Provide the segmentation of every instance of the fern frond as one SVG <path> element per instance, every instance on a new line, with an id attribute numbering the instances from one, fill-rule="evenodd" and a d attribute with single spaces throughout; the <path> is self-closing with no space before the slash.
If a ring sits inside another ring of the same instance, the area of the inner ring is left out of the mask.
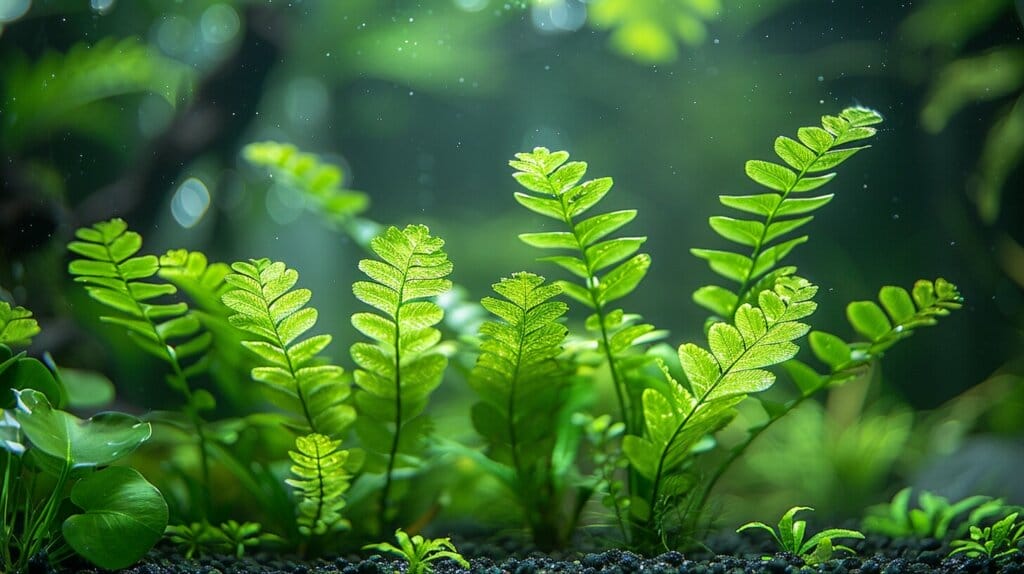
<path id="1" fill-rule="evenodd" d="M 129 336 L 140 348 L 168 364 L 171 370 L 166 381 L 185 398 L 184 412 L 193 425 L 202 473 L 202 483 L 197 508 L 204 519 L 209 509 L 210 474 L 205 424 L 200 411 L 215 407 L 214 397 L 205 390 L 193 390 L 189 380 L 206 370 L 208 353 L 212 337 L 185 302 L 163 303 L 155 302 L 178 293 L 174 284 L 151 281 L 159 271 L 159 260 L 153 255 L 137 255 L 142 246 L 142 238 L 138 233 L 130 231 L 123 219 L 112 219 L 76 231 L 77 240 L 68 243 L 68 249 L 80 256 L 69 264 L 68 270 L 75 282 L 83 283 L 89 296 L 108 308 L 112 313 L 100 317 L 101 321 L 123 327 Z"/>
<path id="2" fill-rule="evenodd" d="M 219 315 L 226 315 L 221 297 L 229 288 L 224 278 L 232 271 L 226 263 L 210 263 L 203 252 L 174 249 L 160 257 L 158 275 L 184 292 L 201 308 L 207 312 Z"/>
<path id="3" fill-rule="evenodd" d="M 853 302 L 848 305 L 847 314 L 856 331 L 867 337 L 867 341 L 848 343 L 834 335 L 819 331 L 812 331 L 808 338 L 809 345 L 815 356 L 829 367 L 828 374 L 820 374 L 809 366 L 795 359 L 785 362 L 784 368 L 800 390 L 800 396 L 781 404 L 761 401 L 769 418 L 749 430 L 746 438 L 732 448 L 727 456 L 714 470 L 705 482 L 698 501 L 698 506 L 703 507 L 717 482 L 731 466 L 763 432 L 790 413 L 819 391 L 838 385 L 854 377 L 865 368 L 881 359 L 885 351 L 900 341 L 908 337 L 918 328 L 937 324 L 937 319 L 961 307 L 963 300 L 956 286 L 939 277 L 936 281 L 917 280 L 911 293 L 900 287 L 884 285 L 878 294 L 881 307 L 870 301 Z"/>
<path id="4" fill-rule="evenodd" d="M 5 138 L 11 144 L 18 145 L 33 138 L 45 137 L 48 132 L 64 122 L 82 121 L 74 112 L 83 106 L 107 98 L 130 93 L 149 92 L 159 94 L 174 107 L 182 95 L 188 92 L 193 71 L 186 65 L 166 57 L 136 38 L 102 40 L 91 46 L 77 43 L 66 54 L 48 53 L 35 63 L 16 62 L 5 76 L 6 92 L 4 96 Z"/>
<path id="5" fill-rule="evenodd" d="M 604 198 L 613 185 L 612 179 L 607 177 L 580 182 L 588 170 L 585 162 L 568 162 L 569 154 L 564 151 L 552 152 L 539 146 L 530 153 L 518 153 L 509 165 L 517 170 L 512 176 L 531 193 L 515 192 L 515 199 L 527 209 L 560 222 L 567 231 L 526 233 L 519 236 L 523 242 L 537 248 L 567 251 L 572 254 L 545 257 L 540 260 L 555 263 L 579 279 L 581 284 L 559 281 L 565 294 L 594 311 L 587 323 L 597 334 L 600 347 L 609 364 L 622 419 L 630 430 L 639 426 L 639 413 L 632 409 L 631 388 L 627 383 L 628 371 L 637 365 L 625 363 L 633 348 L 645 341 L 654 330 L 654 326 L 634 324 L 623 311 L 608 308 L 611 303 L 631 293 L 645 276 L 651 263 L 650 255 L 637 253 L 647 237 L 608 237 L 633 220 L 638 212 L 632 209 L 611 212 L 577 220 Z M 634 354 L 642 363 L 646 356 Z"/>
<path id="6" fill-rule="evenodd" d="M 269 169 L 273 177 L 277 177 L 303 195 L 310 207 L 324 215 L 334 223 L 343 224 L 367 209 L 370 200 L 365 193 L 343 188 L 343 173 L 338 166 L 321 161 L 316 155 L 300 151 L 295 145 L 268 141 L 247 144 L 243 149 L 242 155 L 249 163 Z"/>
<path id="7" fill-rule="evenodd" d="M 490 457 L 515 469 L 521 496 L 533 494 L 535 479 L 542 479 L 548 465 L 558 428 L 557 414 L 563 403 L 568 371 L 557 359 L 568 331 L 558 320 L 567 310 L 566 303 L 551 300 L 563 291 L 557 284 L 544 285 L 544 277 L 522 272 L 503 279 L 492 287 L 503 299 L 485 297 L 480 304 L 500 320 L 485 322 L 481 327 L 480 355 L 468 382 L 483 400 L 472 407 L 474 428 L 490 442 Z"/>
<path id="8" fill-rule="evenodd" d="M 341 440 L 333 440 L 321 434 L 314 433 L 296 438 L 296 450 L 288 451 L 293 463 L 290 469 L 295 478 L 285 479 L 286 483 L 296 489 L 301 500 L 298 506 L 298 524 L 300 533 L 307 536 L 322 535 L 330 531 L 344 530 L 351 526 L 340 514 L 345 505 L 344 496 L 349 488 L 351 477 L 344 468 L 350 453 L 346 450 L 340 450 Z"/>
<path id="9" fill-rule="evenodd" d="M 362 312 L 352 315 L 352 325 L 374 343 L 358 342 L 351 346 L 351 356 L 359 368 L 355 371 L 356 405 L 360 416 L 357 428 L 367 441 L 367 449 L 386 455 L 385 485 L 381 494 L 381 513 L 387 513 L 393 472 L 400 452 L 408 449 L 415 436 L 403 436 L 403 429 L 425 409 L 430 394 L 441 382 L 448 359 L 436 349 L 442 333 L 433 327 L 443 319 L 443 309 L 433 301 L 423 300 L 441 295 L 451 289 L 452 283 L 447 278 L 453 267 L 443 249 L 444 240 L 431 236 L 425 225 L 409 225 L 403 231 L 393 226 L 369 242 L 371 249 L 380 259 L 363 259 L 358 268 L 373 281 L 357 281 L 352 288 L 356 298 L 376 309 L 379 313 Z"/>
<path id="10" fill-rule="evenodd" d="M 298 279 L 298 273 L 281 262 L 260 259 L 234 263 L 231 268 L 234 272 L 223 279 L 230 287 L 222 297 L 223 303 L 236 313 L 228 318 L 232 325 L 252 336 L 242 344 L 260 358 L 264 364 L 251 370 L 253 379 L 286 396 L 292 407 L 304 420 L 301 430 L 339 438 L 356 417 L 353 408 L 345 403 L 351 393 L 341 367 L 327 363 L 320 355 L 333 338 L 326 334 L 300 338 L 317 322 L 317 309 L 306 306 L 312 295 L 309 289 L 292 289 Z"/>
<path id="11" fill-rule="evenodd" d="M 963 299 L 956 286 L 942 278 L 933 281 L 918 279 L 911 292 L 897 286 L 885 286 L 880 289 L 877 304 L 872 301 L 856 301 L 849 304 L 846 311 L 848 320 L 856 332 L 867 340 L 849 343 L 833 335 L 819 331 L 812 332 L 809 338 L 810 345 L 817 358 L 829 366 L 831 370 L 830 376 L 840 376 L 881 358 L 885 351 L 900 341 L 912 335 L 915 329 L 936 324 L 938 318 L 962 307 Z"/>
<path id="12" fill-rule="evenodd" d="M 80 256 L 69 264 L 69 271 L 78 283 L 83 283 L 88 294 L 112 312 L 99 318 L 103 321 L 125 328 L 129 336 L 140 348 L 168 364 L 173 369 L 168 381 L 170 385 L 187 396 L 191 396 L 188 379 L 201 373 L 205 368 L 205 358 L 211 339 L 210 334 L 202 329 L 201 323 L 185 302 L 157 303 L 161 298 L 177 294 L 174 284 L 150 281 L 159 271 L 159 260 L 153 255 L 137 255 L 142 246 L 142 237 L 129 229 L 122 219 L 113 219 L 76 231 L 77 241 L 69 242 L 68 249 Z"/>
<path id="13" fill-rule="evenodd" d="M 31 338 L 38 334 L 40 330 L 38 323 L 33 317 L 33 313 L 21 306 L 12 307 L 4 301 L 0 301 L 0 343 L 12 346 L 28 346 L 31 342 Z"/>
<path id="14" fill-rule="evenodd" d="M 837 173 L 830 171 L 859 151 L 871 146 L 841 147 L 846 144 L 872 137 L 877 131 L 871 126 L 884 121 L 877 112 L 864 108 L 847 108 L 837 116 L 822 116 L 822 127 L 801 127 L 797 133 L 799 141 L 783 136 L 775 140 L 775 153 L 790 167 L 766 161 L 753 160 L 746 162 L 746 174 L 755 182 L 769 189 L 769 193 L 741 196 L 719 196 L 723 206 L 760 217 L 756 220 L 717 216 L 709 218 L 710 227 L 719 235 L 750 250 L 750 256 L 730 251 L 703 249 L 691 249 L 694 255 L 707 261 L 712 271 L 739 285 L 735 291 L 715 285 L 701 287 L 693 295 L 694 301 L 719 317 L 729 320 L 743 303 L 751 303 L 763 289 L 769 289 L 778 276 L 792 273 L 796 268 L 775 268 L 797 246 L 807 241 L 807 235 L 781 240 L 788 235 L 811 221 L 813 212 L 830 202 L 834 195 L 828 194 L 806 197 L 791 197 L 793 195 L 818 189 L 832 180 Z"/>
<path id="15" fill-rule="evenodd" d="M 774 289 L 761 291 L 757 307 L 745 303 L 736 311 L 734 324 L 716 322 L 708 331 L 709 350 L 691 343 L 679 346 L 679 358 L 689 383 L 689 389 L 670 379 L 671 392 L 667 395 L 654 388 L 644 390 L 643 403 L 646 428 L 643 436 L 631 435 L 624 438 L 623 449 L 633 467 L 652 482 L 647 509 L 654 509 L 664 497 L 676 496 L 671 478 L 681 469 L 699 440 L 722 427 L 734 416 L 733 408 L 749 394 L 765 390 L 775 382 L 775 375 L 764 368 L 790 360 L 799 351 L 794 341 L 808 332 L 809 326 L 799 321 L 815 312 L 816 304 L 812 300 L 818 288 L 800 277 L 786 277 L 778 280 Z M 648 525 L 653 524 L 653 512 L 649 512 Z"/>

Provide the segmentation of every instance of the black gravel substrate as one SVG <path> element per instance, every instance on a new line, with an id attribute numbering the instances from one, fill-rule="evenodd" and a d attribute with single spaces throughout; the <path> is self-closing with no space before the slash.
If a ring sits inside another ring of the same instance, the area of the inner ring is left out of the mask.
<path id="1" fill-rule="evenodd" d="M 949 557 L 936 541 L 901 541 L 875 540 L 860 542 L 860 556 L 843 555 L 826 563 L 810 567 L 794 555 L 777 553 L 765 559 L 748 541 L 737 546 L 748 546 L 736 555 L 697 554 L 690 556 L 677 552 L 667 552 L 654 557 L 646 557 L 622 550 L 586 553 L 567 552 L 560 555 L 531 554 L 502 558 L 493 557 L 495 547 L 475 547 L 471 544 L 459 547 L 471 561 L 473 574 L 784 574 L 800 572 L 838 574 L 981 574 L 1024 574 L 1024 553 L 1020 552 L 998 562 L 985 558 Z M 275 555 L 259 554 L 238 560 L 233 557 L 219 556 L 188 560 L 168 549 L 154 551 L 141 563 L 122 572 L 129 574 L 231 574 L 254 573 L 321 574 L 389 574 L 405 572 L 405 562 L 388 556 L 373 555 L 363 558 L 353 557 L 307 561 L 288 560 Z M 448 560 L 435 563 L 435 574 L 465 574 L 464 570 Z M 79 569 L 69 564 L 67 570 L 97 574 L 103 571 L 87 568 Z"/>

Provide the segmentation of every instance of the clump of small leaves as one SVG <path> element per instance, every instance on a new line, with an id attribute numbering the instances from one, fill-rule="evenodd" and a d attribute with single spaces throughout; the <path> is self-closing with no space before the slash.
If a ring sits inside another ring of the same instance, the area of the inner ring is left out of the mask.
<path id="1" fill-rule="evenodd" d="M 466 559 L 461 556 L 449 538 L 426 539 L 419 535 L 410 536 L 400 528 L 395 533 L 395 537 L 399 545 L 398 547 L 386 542 L 367 545 L 363 549 L 377 550 L 404 558 L 408 563 L 406 574 L 429 574 L 434 571 L 431 562 L 446 558 L 453 560 L 465 569 L 469 569 L 470 565 Z"/>
<path id="2" fill-rule="evenodd" d="M 968 497 L 951 504 L 948 499 L 927 491 L 921 492 L 918 497 L 918 508 L 909 508 L 912 491 L 909 487 L 898 492 L 888 504 L 882 504 L 869 508 L 863 522 L 863 529 L 896 538 L 901 537 L 911 537 L 945 539 L 955 518 L 969 511 L 965 524 L 976 524 L 999 513 L 1003 508 L 1003 500 L 980 495 Z"/>
<path id="3" fill-rule="evenodd" d="M 779 545 L 780 550 L 794 554 L 804 560 L 806 564 L 811 565 L 819 564 L 832 558 L 835 550 L 842 550 L 855 554 L 854 550 L 846 546 L 832 543 L 834 539 L 845 538 L 864 539 L 864 535 L 857 531 L 844 529 L 830 528 L 817 533 L 810 537 L 805 539 L 806 527 L 806 521 L 793 519 L 799 511 L 813 511 L 813 508 L 796 506 L 790 509 L 783 515 L 778 524 L 777 531 L 771 527 L 761 522 L 750 522 L 737 529 L 737 533 L 750 529 L 761 529 L 769 532 Z"/>
<path id="4" fill-rule="evenodd" d="M 217 526 L 208 523 L 196 522 L 186 524 L 166 526 L 165 536 L 182 551 L 186 559 L 192 558 L 216 552 L 226 552 L 240 559 L 244 557 L 246 549 L 266 544 L 282 542 L 280 537 L 271 533 L 265 533 L 261 524 L 254 522 L 240 523 L 234 520 L 229 520 Z"/>
<path id="5" fill-rule="evenodd" d="M 959 539 L 952 542 L 950 556 L 961 553 L 971 557 L 985 556 L 997 560 L 1003 559 L 1021 551 L 1020 545 L 1024 538 L 1024 522 L 1016 522 L 1020 512 L 1014 512 L 989 527 L 970 526 L 970 539 Z"/>

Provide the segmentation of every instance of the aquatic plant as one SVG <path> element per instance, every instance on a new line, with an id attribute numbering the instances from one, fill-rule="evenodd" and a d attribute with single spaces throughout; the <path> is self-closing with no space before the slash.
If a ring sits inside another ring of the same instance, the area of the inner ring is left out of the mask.
<path id="1" fill-rule="evenodd" d="M 364 549 L 378 550 L 404 558 L 408 563 L 407 574 L 430 574 L 433 570 L 432 562 L 443 559 L 448 559 L 452 560 L 464 568 L 469 569 L 471 565 L 459 553 L 449 538 L 426 539 L 419 535 L 410 536 L 400 528 L 395 533 L 395 538 L 399 545 L 397 547 L 389 543 L 378 543 L 366 545 Z"/>
<path id="2" fill-rule="evenodd" d="M 368 451 L 367 471 L 384 471 L 384 484 L 380 491 L 379 521 L 382 526 L 390 521 L 392 487 L 396 468 L 415 466 L 427 419 L 420 416 L 426 407 L 431 393 L 441 383 L 448 360 L 437 348 L 442 334 L 435 327 L 443 318 L 443 309 L 430 299 L 446 292 L 452 287 L 447 277 L 454 267 L 443 250 L 444 241 L 431 235 L 425 225 L 409 225 L 402 230 L 392 227 L 370 241 L 370 247 L 380 259 L 362 259 L 358 268 L 373 281 L 358 281 L 351 286 L 356 298 L 382 313 L 363 312 L 352 315 L 352 325 L 374 343 L 358 342 L 351 346 L 351 355 L 358 368 L 355 372 L 357 421 L 356 430 Z"/>
<path id="3" fill-rule="evenodd" d="M 812 566 L 830 560 L 836 550 L 842 550 L 856 555 L 854 550 L 846 546 L 832 543 L 836 539 L 843 538 L 864 539 L 864 535 L 857 531 L 845 529 L 831 528 L 820 531 L 806 539 L 806 521 L 800 520 L 795 520 L 795 515 L 802 511 L 814 511 L 809 507 L 796 506 L 791 508 L 783 515 L 775 529 L 762 522 L 750 522 L 739 527 L 735 532 L 741 532 L 752 529 L 759 529 L 767 531 L 777 543 L 780 550 L 791 553 L 803 559 L 805 563 Z"/>
<path id="4" fill-rule="evenodd" d="M 0 334 L 0 392 L 2 396 L 0 418 L 0 569 L 7 572 L 25 572 L 33 559 L 42 552 L 54 565 L 76 554 L 107 570 L 125 567 L 137 561 L 161 538 L 168 519 L 168 510 L 161 493 L 134 468 L 110 465 L 130 454 L 151 436 L 151 425 L 132 416 L 116 412 L 100 413 L 85 421 L 65 411 L 69 395 L 60 376 L 36 359 L 14 354 L 5 343 L 25 344 L 40 330 L 31 313 L 21 307 L 2 306 L 0 312 L 4 326 Z"/>
<path id="5" fill-rule="evenodd" d="M 983 527 L 976 525 L 971 525 L 969 530 L 970 538 L 954 540 L 951 544 L 953 549 L 949 555 L 953 555 L 962 553 L 968 556 L 984 556 L 997 560 L 1003 559 L 1022 551 L 1019 546 L 1021 541 L 1024 541 L 1024 522 L 1016 522 L 1020 512 L 1013 512 L 990 526 Z"/>
<path id="6" fill-rule="evenodd" d="M 1004 504 L 1002 500 L 980 495 L 967 497 L 954 503 L 943 497 L 927 491 L 920 492 L 917 498 L 918 508 L 910 508 L 912 489 L 908 487 L 897 492 L 889 503 L 877 505 L 867 509 L 862 525 L 864 530 L 892 537 L 930 537 L 943 541 L 957 517 L 969 512 L 964 522 L 964 529 L 980 523 L 984 520 L 1002 511 Z"/>
<path id="7" fill-rule="evenodd" d="M 488 440 L 488 455 L 504 467 L 499 475 L 515 492 L 537 544 L 541 546 L 559 546 L 569 536 L 559 518 L 561 495 L 572 460 L 572 454 L 555 450 L 574 429 L 565 423 L 568 413 L 564 412 L 567 402 L 572 371 L 566 361 L 559 359 L 568 329 L 558 321 L 569 308 L 564 302 L 553 300 L 563 292 L 559 284 L 545 284 L 545 278 L 521 271 L 494 284 L 493 288 L 503 299 L 486 297 L 480 303 L 500 321 L 485 322 L 481 327 L 480 355 L 468 383 L 483 399 L 472 408 L 473 427 Z"/>
<path id="8" fill-rule="evenodd" d="M 171 371 L 166 378 L 167 384 L 184 398 L 183 412 L 193 431 L 201 470 L 201 483 L 196 511 L 204 518 L 209 512 L 210 465 L 205 424 L 201 413 L 214 407 L 216 402 L 210 392 L 202 389 L 194 389 L 191 381 L 206 369 L 205 357 L 213 337 L 204 329 L 200 320 L 190 309 L 187 302 L 159 303 L 153 302 L 177 293 L 177 288 L 173 283 L 152 281 L 158 276 L 161 261 L 154 255 L 137 255 L 142 246 L 142 237 L 129 229 L 122 219 L 112 219 L 76 231 L 77 240 L 68 244 L 68 250 L 80 256 L 69 264 L 68 270 L 78 283 L 83 283 L 89 296 L 109 309 L 110 314 L 102 315 L 100 320 L 124 328 L 128 336 L 139 348 L 167 364 Z"/>

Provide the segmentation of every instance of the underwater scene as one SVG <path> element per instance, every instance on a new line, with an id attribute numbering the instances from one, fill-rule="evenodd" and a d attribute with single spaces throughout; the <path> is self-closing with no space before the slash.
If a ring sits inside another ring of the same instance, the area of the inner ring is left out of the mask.
<path id="1" fill-rule="evenodd" d="M 1024 573 L 1024 0 L 0 0 L 0 574 L 125 571 L 130 573 L 461 574 Z"/>

